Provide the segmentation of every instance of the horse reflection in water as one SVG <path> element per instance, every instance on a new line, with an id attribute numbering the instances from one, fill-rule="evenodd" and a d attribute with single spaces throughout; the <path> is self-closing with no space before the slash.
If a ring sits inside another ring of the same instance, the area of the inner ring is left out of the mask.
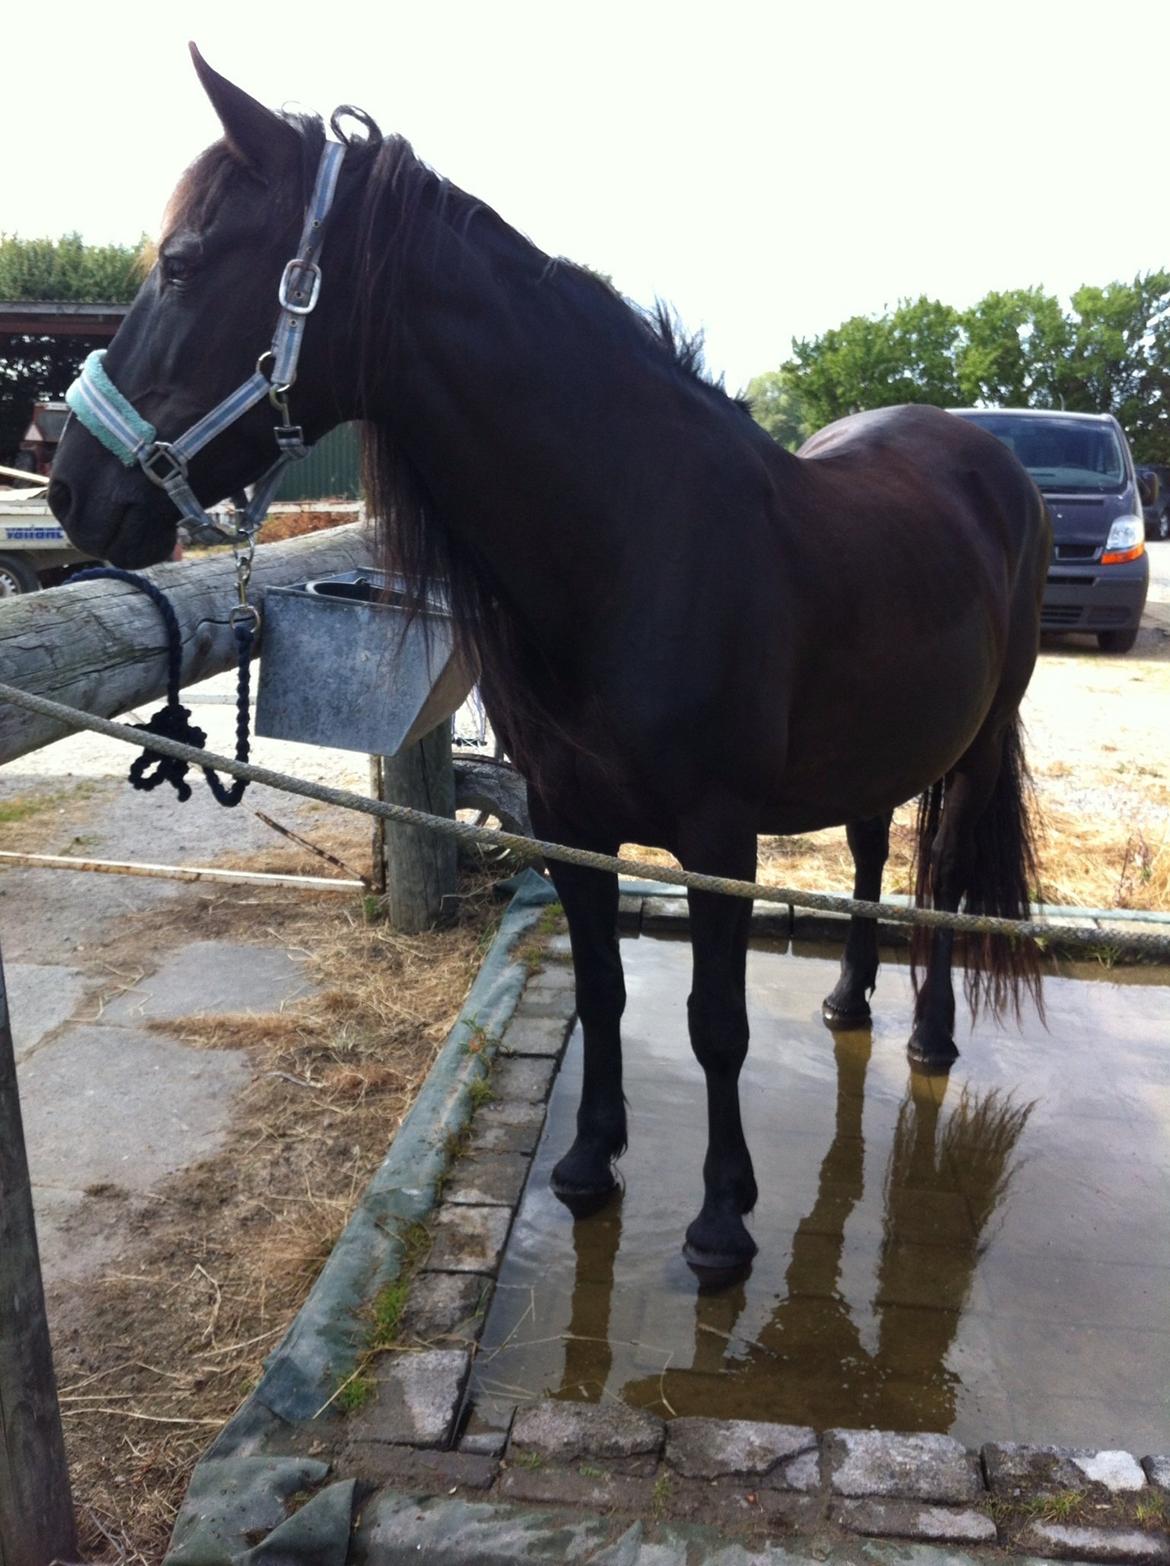
<path id="1" fill-rule="evenodd" d="M 884 1179 L 882 1229 L 873 1299 L 877 1325 L 876 1345 L 870 1349 L 842 1288 L 846 1224 L 864 1195 L 863 1097 L 872 1041 L 867 1031 L 836 1036 L 837 1093 L 835 1135 L 820 1167 L 816 1201 L 795 1232 L 784 1293 L 756 1338 L 737 1335 L 736 1327 L 747 1306 L 745 1286 L 696 1294 L 694 1349 L 690 1368 L 674 1367 L 625 1383 L 622 1400 L 663 1414 L 775 1420 L 824 1428 L 860 1422 L 880 1428 L 947 1431 L 954 1422 L 960 1378 L 947 1364 L 990 1226 L 1010 1187 L 1017 1147 L 1034 1106 L 1017 1104 L 994 1089 L 981 1096 L 964 1087 L 947 1109 L 948 1078 L 912 1072 L 899 1112 Z M 612 1366 L 609 1330 L 614 1270 L 621 1237 L 620 1207 L 591 1220 L 587 1238 L 576 1225 L 578 1272 L 558 1397 L 595 1402 L 602 1397 Z"/>

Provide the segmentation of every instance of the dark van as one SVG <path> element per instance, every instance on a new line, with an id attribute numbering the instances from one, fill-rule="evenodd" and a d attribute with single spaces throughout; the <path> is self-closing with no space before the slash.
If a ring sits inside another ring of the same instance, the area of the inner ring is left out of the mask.
<path id="1" fill-rule="evenodd" d="M 1031 410 L 951 410 L 995 435 L 1017 456 L 1045 498 L 1053 522 L 1054 544 L 1040 620 L 1043 630 L 1094 632 L 1102 651 L 1124 653 L 1134 647 L 1148 589 L 1149 563 L 1145 551 L 1143 500 L 1128 444 L 1119 423 L 1110 415 Z"/>

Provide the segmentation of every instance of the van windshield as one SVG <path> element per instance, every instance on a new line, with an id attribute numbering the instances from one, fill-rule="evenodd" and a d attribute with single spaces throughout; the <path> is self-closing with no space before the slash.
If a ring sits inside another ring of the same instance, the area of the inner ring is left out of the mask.
<path id="1" fill-rule="evenodd" d="M 963 413 L 964 417 L 995 435 L 1014 453 L 1041 490 L 1054 491 L 1099 491 L 1120 489 L 1126 481 L 1125 463 L 1116 433 L 1110 426 L 1059 417 L 1025 417 L 1004 413 Z"/>

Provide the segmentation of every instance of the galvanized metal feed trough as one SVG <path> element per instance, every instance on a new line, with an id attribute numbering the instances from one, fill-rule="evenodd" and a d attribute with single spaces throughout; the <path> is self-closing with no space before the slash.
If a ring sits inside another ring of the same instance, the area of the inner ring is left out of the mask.
<path id="1" fill-rule="evenodd" d="M 438 600 L 412 619 L 404 605 L 403 585 L 379 573 L 354 571 L 267 591 L 264 598 L 262 652 L 255 727 L 259 735 L 391 756 L 413 744 L 459 708 L 476 679 L 456 653 L 451 616 Z"/>

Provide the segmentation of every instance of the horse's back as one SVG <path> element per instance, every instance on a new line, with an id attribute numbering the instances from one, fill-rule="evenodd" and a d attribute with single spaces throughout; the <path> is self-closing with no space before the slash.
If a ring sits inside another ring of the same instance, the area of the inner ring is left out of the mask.
<path id="1" fill-rule="evenodd" d="M 787 713 L 787 763 L 776 804 L 777 830 L 798 830 L 892 807 L 947 772 L 989 718 L 1015 711 L 1030 675 L 1038 646 L 1040 601 L 1050 548 L 1044 505 L 1024 470 L 994 437 L 936 408 L 909 406 L 851 416 L 819 431 L 802 448 L 786 541 L 800 614 L 789 630 L 797 651 Z"/>

